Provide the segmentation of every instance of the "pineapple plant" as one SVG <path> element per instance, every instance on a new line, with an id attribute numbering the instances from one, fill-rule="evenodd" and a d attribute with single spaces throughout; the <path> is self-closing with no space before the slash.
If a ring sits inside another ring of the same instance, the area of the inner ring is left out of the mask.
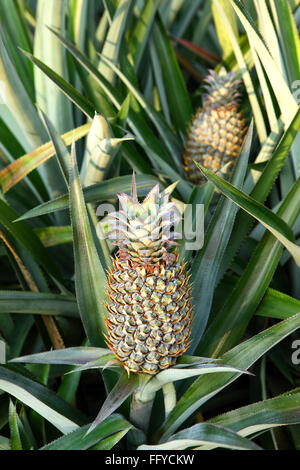
<path id="1" fill-rule="evenodd" d="M 108 313 L 106 324 L 108 332 L 107 343 L 122 363 L 128 372 L 142 372 L 154 374 L 175 364 L 176 358 L 184 353 L 188 347 L 192 321 L 191 288 L 188 281 L 189 277 L 184 271 L 185 265 L 183 261 L 178 262 L 178 253 L 169 251 L 175 242 L 176 233 L 170 229 L 180 218 L 176 209 L 176 203 L 169 202 L 169 191 L 160 193 L 158 184 L 151 190 L 142 203 L 138 202 L 134 177 L 133 176 L 132 195 L 120 194 L 119 199 L 121 207 L 120 212 L 114 214 L 110 236 L 119 247 L 118 253 L 113 261 L 113 269 L 110 269 L 107 295 L 111 302 L 106 306 Z"/>
<path id="2" fill-rule="evenodd" d="M 159 0 L 0 0 L 0 449 L 85 450 L 89 449 L 123 451 L 135 449 L 151 451 L 197 449 L 298 449 L 300 440 L 299 344 L 300 306 L 299 275 L 299 216 L 300 212 L 299 145 L 300 113 L 298 95 L 299 57 L 300 43 L 298 31 L 300 20 L 298 1 L 242 2 L 235 0 L 189 1 Z M 186 240 L 176 236 L 177 207 L 189 204 L 192 212 L 183 214 Z M 243 116 L 254 116 L 246 136 L 238 106 L 241 70 L 244 85 Z M 184 150 L 186 132 L 201 98 L 202 104 L 189 135 L 191 151 Z M 111 225 L 97 204 L 115 212 L 119 194 L 121 210 L 110 215 Z M 202 229 L 196 224 L 198 204 L 204 204 Z M 198 232 L 205 233 L 203 246 L 190 242 Z M 235 162 L 229 183 L 223 173 Z M 208 73 L 205 95 L 199 83 Z M 176 194 L 170 193 L 176 181 Z"/>
<path id="3" fill-rule="evenodd" d="M 203 109 L 198 109 L 191 123 L 185 145 L 184 160 L 184 168 L 188 179 L 195 185 L 199 185 L 205 182 L 205 178 L 199 169 L 194 163 L 195 160 L 206 168 L 218 174 L 222 173 L 222 169 L 226 165 L 225 173 L 229 176 L 234 162 L 240 151 L 246 130 L 246 125 L 241 112 L 238 112 L 238 100 L 239 94 L 238 89 L 242 82 L 236 79 L 236 72 L 231 72 L 227 73 L 225 67 L 221 67 L 219 74 L 212 69 L 209 75 L 205 79 L 206 84 L 204 86 L 207 92 L 203 96 Z"/>

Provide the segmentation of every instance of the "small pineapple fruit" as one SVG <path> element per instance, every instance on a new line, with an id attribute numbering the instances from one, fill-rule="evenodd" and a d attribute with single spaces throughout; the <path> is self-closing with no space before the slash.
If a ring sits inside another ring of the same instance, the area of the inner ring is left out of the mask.
<path id="1" fill-rule="evenodd" d="M 160 193 L 158 184 L 152 189 L 142 203 L 138 202 L 135 185 L 135 180 L 133 175 L 132 195 L 119 194 L 121 210 L 110 215 L 112 231 L 109 236 L 120 249 L 112 263 L 114 268 L 109 271 L 109 277 L 107 295 L 110 301 L 106 306 L 107 311 L 106 322 L 108 333 L 106 337 L 108 347 L 113 351 L 128 372 L 155 374 L 175 364 L 176 358 L 184 353 L 188 347 L 192 321 L 191 288 L 188 275 L 184 272 L 185 264 L 178 261 L 178 253 L 169 251 L 172 246 L 178 244 L 174 241 L 179 235 L 170 230 L 181 218 L 178 214 L 175 203 L 169 202 L 169 191 Z"/>
<path id="2" fill-rule="evenodd" d="M 243 140 L 246 129 L 244 120 L 241 113 L 237 111 L 239 94 L 237 90 L 240 85 L 241 81 L 235 78 L 235 72 L 227 73 L 223 66 L 218 75 L 213 69 L 205 79 L 206 84 L 204 87 L 208 92 L 203 99 L 203 109 L 197 111 L 190 128 L 188 134 L 185 147 L 184 160 L 184 168 L 187 176 L 190 181 L 197 185 L 204 183 L 206 181 L 200 171 L 192 161 L 195 160 L 206 168 L 216 173 L 218 172 L 227 164 L 232 164 L 239 153 Z M 227 177 L 231 173 L 228 170 L 229 165 L 227 167 Z"/>

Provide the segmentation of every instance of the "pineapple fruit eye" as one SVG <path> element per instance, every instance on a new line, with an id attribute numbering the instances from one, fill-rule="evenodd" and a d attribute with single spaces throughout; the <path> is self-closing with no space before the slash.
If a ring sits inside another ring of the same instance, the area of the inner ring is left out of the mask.
<path id="1" fill-rule="evenodd" d="M 154 374 L 174 364 L 175 359 L 185 351 L 190 331 L 191 317 L 191 305 L 189 299 L 189 287 L 184 275 L 182 266 L 177 264 L 176 258 L 174 262 L 169 264 L 166 269 L 158 270 L 155 276 L 147 273 L 135 278 L 133 283 L 129 274 L 131 263 L 123 262 L 124 272 L 117 272 L 114 278 L 131 279 L 124 285 L 126 294 L 116 293 L 110 297 L 125 304 L 121 309 L 122 315 L 117 315 L 113 312 L 121 311 L 118 302 L 109 310 L 110 314 L 108 318 L 111 326 L 108 341 L 108 346 L 113 346 L 118 357 L 129 371 L 148 373 Z M 118 283 L 113 283 L 113 289 L 118 291 Z M 115 338 L 120 339 L 117 348 Z M 159 277 L 160 272 L 163 277 Z"/>

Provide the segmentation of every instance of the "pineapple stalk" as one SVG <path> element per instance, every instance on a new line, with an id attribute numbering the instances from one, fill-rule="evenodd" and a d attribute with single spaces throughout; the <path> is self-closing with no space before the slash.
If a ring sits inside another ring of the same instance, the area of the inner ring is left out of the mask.
<path id="1" fill-rule="evenodd" d="M 130 413 L 130 421 L 138 428 L 142 430 L 146 435 L 148 430 L 151 414 L 152 409 L 155 396 L 155 394 L 151 397 L 149 397 L 148 401 L 142 401 L 138 399 L 138 392 L 132 394 Z"/>

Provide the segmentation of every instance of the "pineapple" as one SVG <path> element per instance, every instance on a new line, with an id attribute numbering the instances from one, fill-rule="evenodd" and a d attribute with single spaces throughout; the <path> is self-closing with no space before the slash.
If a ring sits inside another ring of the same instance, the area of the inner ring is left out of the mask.
<path id="1" fill-rule="evenodd" d="M 184 353 L 188 347 L 192 320 L 191 291 L 188 274 L 185 273 L 185 264 L 178 261 L 178 252 L 170 251 L 179 235 L 171 230 L 175 223 L 181 219 L 175 203 L 169 202 L 170 191 L 159 193 L 159 184 L 152 189 L 142 203 L 138 202 L 135 185 L 135 180 L 133 175 L 132 195 L 122 194 L 118 195 L 121 208 L 119 212 L 110 214 L 111 226 L 110 239 L 120 248 L 113 262 L 113 269 L 109 269 L 107 296 L 109 301 L 106 306 L 107 313 L 106 320 L 107 332 L 106 339 L 108 347 L 113 351 L 128 372 L 154 374 L 175 364 L 176 358 Z"/>
<path id="2" fill-rule="evenodd" d="M 243 140 L 244 135 L 246 131 L 245 122 L 241 113 L 237 111 L 239 94 L 237 90 L 240 85 L 241 81 L 235 78 L 235 72 L 226 73 L 226 68 L 222 67 L 218 75 L 213 69 L 205 79 L 206 84 L 204 87 L 208 92 L 203 99 L 203 109 L 197 111 L 189 130 L 185 146 L 184 161 L 184 169 L 189 180 L 196 185 L 202 184 L 206 180 L 192 160 L 195 160 L 206 168 L 216 173 L 221 173 L 222 168 L 226 165 L 227 173 L 227 177 L 231 174 L 232 165 L 239 153 Z"/>

